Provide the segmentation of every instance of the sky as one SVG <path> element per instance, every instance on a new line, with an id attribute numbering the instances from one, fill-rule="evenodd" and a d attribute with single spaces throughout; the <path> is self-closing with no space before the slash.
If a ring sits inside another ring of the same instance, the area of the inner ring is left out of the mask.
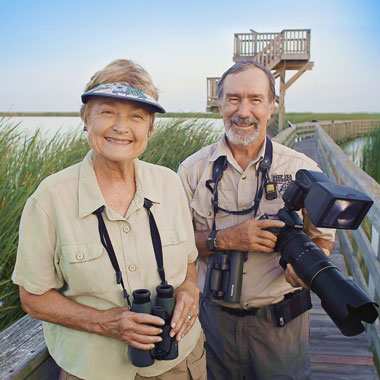
<path id="1" fill-rule="evenodd" d="M 133 59 L 149 72 L 160 92 L 160 102 L 169 112 L 204 112 L 206 107 L 206 77 L 219 76 L 232 65 L 234 33 L 248 33 L 252 28 L 258 32 L 280 32 L 284 29 L 311 29 L 311 59 L 314 63 L 314 69 L 305 73 L 287 90 L 285 101 L 286 112 L 380 112 L 380 0 L 249 0 L 224 1 L 120 0 L 99 1 L 95 0 L 54 0 L 0 0 L 0 111 L 53 112 L 78 111 L 81 105 L 80 96 L 91 76 L 113 60 L 121 58 Z M 288 80 L 296 71 L 287 71 Z"/>

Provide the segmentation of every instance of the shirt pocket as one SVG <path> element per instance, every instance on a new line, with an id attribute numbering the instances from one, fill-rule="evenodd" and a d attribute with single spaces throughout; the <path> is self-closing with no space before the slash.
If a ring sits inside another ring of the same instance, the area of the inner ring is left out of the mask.
<path id="1" fill-rule="evenodd" d="M 87 293 L 106 293 L 116 284 L 114 272 L 109 258 L 103 246 L 99 243 L 68 243 L 62 245 L 62 258 L 60 262 L 60 266 L 69 291 L 77 295 Z"/>
<path id="2" fill-rule="evenodd" d="M 195 223 L 195 229 L 200 231 L 205 230 L 211 230 L 213 225 L 214 217 L 214 212 L 213 207 L 210 202 L 200 201 L 195 199 L 190 202 L 190 207 L 192 210 L 193 215 L 193 219 Z M 216 223 L 217 229 L 226 228 L 233 224 L 235 219 L 234 215 L 219 210 L 216 216 Z M 219 204 L 219 206 L 227 210 L 235 210 L 233 202 L 224 202 Z"/>
<path id="3" fill-rule="evenodd" d="M 171 285 L 175 287 L 180 285 L 186 277 L 188 261 L 188 246 L 186 243 L 188 237 L 184 226 L 177 226 L 170 228 L 165 228 L 160 231 L 163 255 L 164 268 L 167 282 Z"/>

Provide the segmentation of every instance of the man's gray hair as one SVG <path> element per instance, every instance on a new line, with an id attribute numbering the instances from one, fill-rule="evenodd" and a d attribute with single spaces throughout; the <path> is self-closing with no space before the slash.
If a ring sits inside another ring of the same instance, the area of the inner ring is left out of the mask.
<path id="1" fill-rule="evenodd" d="M 218 84 L 218 92 L 217 90 L 218 102 L 220 103 L 222 102 L 223 92 L 223 86 L 225 78 L 230 74 L 235 74 L 243 71 L 253 67 L 257 68 L 263 71 L 266 75 L 268 79 L 269 83 L 269 100 L 272 101 L 276 98 L 275 89 L 275 81 L 273 76 L 271 72 L 265 67 L 258 62 L 245 60 L 239 62 L 235 64 L 226 71 L 222 76 Z"/>

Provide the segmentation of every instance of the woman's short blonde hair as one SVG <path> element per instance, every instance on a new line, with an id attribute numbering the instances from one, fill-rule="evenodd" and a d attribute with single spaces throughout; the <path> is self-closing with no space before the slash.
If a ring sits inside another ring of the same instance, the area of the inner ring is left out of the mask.
<path id="1" fill-rule="evenodd" d="M 158 100 L 158 90 L 154 85 L 149 73 L 140 65 L 130 60 L 120 59 L 112 62 L 94 74 L 89 82 L 86 86 L 84 93 L 100 85 L 108 83 L 126 82 L 132 86 L 140 90 Z M 87 103 L 82 105 L 80 112 L 81 118 L 85 123 L 88 115 L 89 104 Z"/>

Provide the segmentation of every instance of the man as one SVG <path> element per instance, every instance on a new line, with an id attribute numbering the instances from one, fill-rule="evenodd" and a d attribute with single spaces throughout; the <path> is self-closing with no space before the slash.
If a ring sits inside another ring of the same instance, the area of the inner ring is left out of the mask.
<path id="1" fill-rule="evenodd" d="M 198 285 L 203 293 L 201 298 L 200 317 L 206 336 L 206 348 L 209 380 L 236 379 L 307 379 L 310 373 L 308 354 L 309 320 L 307 302 L 308 293 L 300 290 L 305 286 L 289 264 L 284 272 L 279 263 L 279 253 L 273 251 L 278 237 L 265 229 L 272 227 L 283 227 L 284 223 L 277 220 L 257 220 L 264 213 L 275 214 L 283 205 L 282 194 L 299 169 L 319 170 L 315 162 L 304 155 L 274 142 L 267 141 L 266 134 L 267 124 L 275 107 L 275 92 L 273 75 L 265 68 L 253 61 L 242 61 L 233 66 L 223 74 L 218 86 L 218 96 L 219 110 L 224 119 L 225 134 L 219 143 L 205 147 L 184 161 L 180 166 L 179 171 L 188 199 L 192 215 L 199 257 L 198 262 Z M 217 251 L 222 252 L 226 250 L 248 251 L 244 264 L 242 288 L 240 302 L 227 302 L 205 295 L 204 283 L 209 257 Z M 333 247 L 334 231 L 315 228 L 302 209 L 305 231 L 311 240 L 329 256 Z M 216 185 L 212 179 L 214 166 L 220 156 L 226 156 L 225 168 Z M 284 295 L 293 299 L 290 314 L 300 314 L 291 320 L 278 316 L 288 307 Z M 268 173 L 262 162 L 271 164 Z"/>

